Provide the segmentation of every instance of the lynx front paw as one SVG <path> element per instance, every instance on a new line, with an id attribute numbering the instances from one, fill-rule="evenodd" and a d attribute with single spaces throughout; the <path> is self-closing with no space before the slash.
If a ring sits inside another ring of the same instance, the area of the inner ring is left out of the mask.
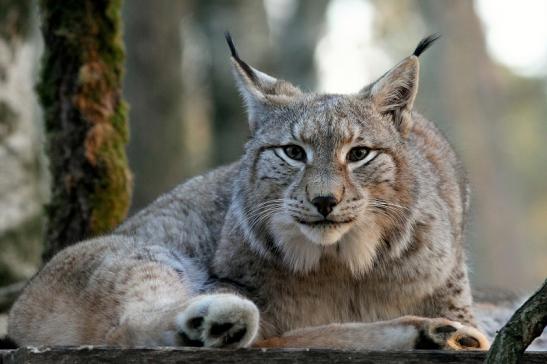
<path id="1" fill-rule="evenodd" d="M 235 348 L 248 346 L 256 336 L 259 320 L 259 312 L 256 306 L 250 301 L 231 294 L 215 294 L 213 295 L 205 295 L 196 297 L 186 309 L 176 317 L 176 323 L 181 345 L 186 346 L 195 346 Z"/>
<path id="2" fill-rule="evenodd" d="M 440 318 L 427 319 L 419 330 L 419 335 L 415 345 L 415 349 L 437 349 L 460 350 L 487 350 L 490 346 L 487 338 L 481 332 L 474 328 L 460 324 L 460 323 Z"/>

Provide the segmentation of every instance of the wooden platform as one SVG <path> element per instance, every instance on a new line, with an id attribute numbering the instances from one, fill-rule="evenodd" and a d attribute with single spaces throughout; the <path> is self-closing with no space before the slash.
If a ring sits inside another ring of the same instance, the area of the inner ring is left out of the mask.
<path id="1" fill-rule="evenodd" d="M 248 349 L 232 350 L 210 349 L 180 348 L 153 348 L 121 349 L 94 347 L 59 348 L 22 348 L 15 350 L 6 350 L 0 351 L 0 364 L 25 363 L 31 364 L 38 363 L 42 364 L 63 363 L 79 364 L 98 363 L 205 363 L 229 363 L 258 364 L 273 363 L 277 364 L 294 363 L 362 363 L 372 364 L 395 363 L 482 363 L 485 357 L 485 353 L 479 352 L 452 352 L 430 351 L 394 352 L 367 352 L 309 349 Z M 525 354 L 521 363 L 547 364 L 547 352 L 531 352 Z"/>

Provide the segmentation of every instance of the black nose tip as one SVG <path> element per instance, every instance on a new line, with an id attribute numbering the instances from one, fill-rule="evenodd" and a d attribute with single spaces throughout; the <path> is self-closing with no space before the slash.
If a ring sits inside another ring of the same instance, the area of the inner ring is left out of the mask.
<path id="1" fill-rule="evenodd" d="M 316 208 L 320 214 L 321 213 L 324 217 L 326 217 L 332 212 L 333 208 L 337 205 L 337 201 L 335 197 L 333 196 L 318 196 L 320 197 L 315 197 L 311 202 Z"/>

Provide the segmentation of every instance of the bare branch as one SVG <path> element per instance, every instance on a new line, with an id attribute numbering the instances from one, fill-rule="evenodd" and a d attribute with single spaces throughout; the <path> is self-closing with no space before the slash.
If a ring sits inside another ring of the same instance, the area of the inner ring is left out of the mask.
<path id="1" fill-rule="evenodd" d="M 513 315 L 506 325 L 500 331 L 496 337 L 484 363 L 518 363 L 525 350 L 532 342 L 536 338 L 542 333 L 547 324 L 547 279 L 541 288 L 524 303 Z"/>

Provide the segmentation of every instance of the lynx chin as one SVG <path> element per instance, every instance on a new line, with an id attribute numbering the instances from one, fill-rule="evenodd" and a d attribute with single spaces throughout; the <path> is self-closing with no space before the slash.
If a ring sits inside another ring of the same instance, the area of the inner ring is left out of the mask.
<path id="1" fill-rule="evenodd" d="M 117 228 L 112 234 L 76 244 L 57 254 L 32 280 L 14 306 L 9 319 L 9 336 L 20 345 L 66 345 L 99 344 L 130 346 L 165 345 L 220 347 L 302 347 L 387 350 L 426 349 L 487 349 L 490 344 L 475 322 L 463 247 L 465 214 L 468 208 L 468 186 L 458 158 L 434 124 L 413 110 L 419 79 L 419 57 L 438 37 L 430 36 L 420 42 L 414 52 L 374 82 L 350 95 L 305 93 L 292 84 L 256 70 L 240 59 L 231 38 L 227 33 L 234 76 L 247 109 L 251 136 L 239 161 L 186 181 Z"/>

